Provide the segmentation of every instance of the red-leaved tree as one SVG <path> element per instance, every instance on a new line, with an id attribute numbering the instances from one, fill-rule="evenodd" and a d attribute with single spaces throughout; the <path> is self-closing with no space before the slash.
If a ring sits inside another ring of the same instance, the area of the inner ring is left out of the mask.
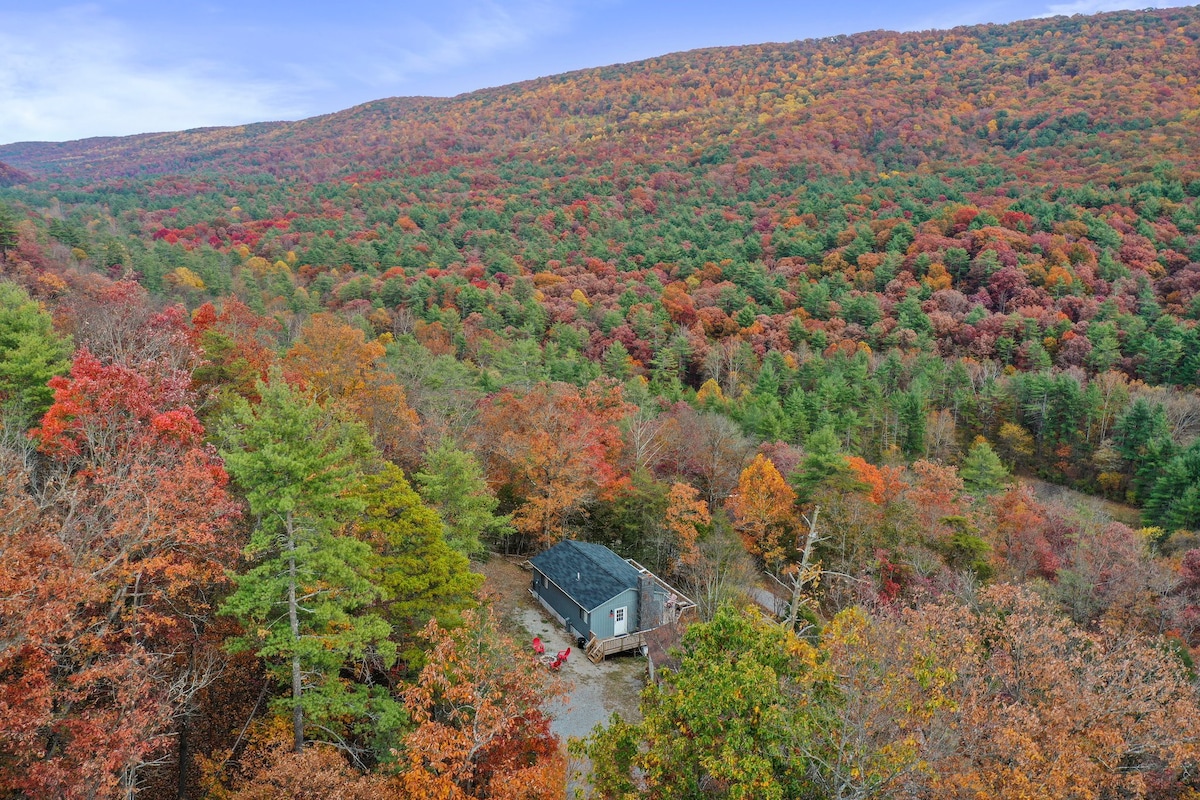
<path id="1" fill-rule="evenodd" d="M 38 513 L 19 516 L 15 557 L 4 559 L 0 580 L 15 590 L 5 598 L 4 625 L 23 617 L 31 621 L 29 634 L 39 644 L 20 661 L 7 663 L 6 685 L 28 686 L 29 696 L 13 698 L 35 713 L 24 728 L 24 747 L 1 744 L 0 786 L 34 796 L 94 797 L 135 792 L 147 765 L 168 758 L 170 735 L 195 695 L 220 667 L 220 656 L 205 642 L 204 629 L 213 594 L 234 551 L 230 534 L 238 510 L 226 493 L 227 477 L 215 452 L 203 443 L 204 430 L 189 405 L 189 373 L 159 364 L 143 370 L 116 363 L 105 364 L 86 350 L 78 351 L 69 376 L 54 379 L 55 400 L 35 434 L 50 465 L 31 483 L 5 482 L 5 501 L 21 509 L 36 502 Z M 50 617 L 40 607 L 49 599 Z M 27 484 L 33 497 L 20 497 Z"/>

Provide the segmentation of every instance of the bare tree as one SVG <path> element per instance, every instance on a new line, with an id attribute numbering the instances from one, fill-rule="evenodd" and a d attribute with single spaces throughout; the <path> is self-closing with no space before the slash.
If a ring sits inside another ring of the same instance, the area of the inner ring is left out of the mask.
<path id="1" fill-rule="evenodd" d="M 807 604 L 806 590 L 818 584 L 822 571 L 820 564 L 814 560 L 814 547 L 826 539 L 818 534 L 817 524 L 820 508 L 818 504 L 809 515 L 800 515 L 807 528 L 807 532 L 800 532 L 797 537 L 796 548 L 800 553 L 800 561 L 790 562 L 776 570 L 766 572 L 769 576 L 789 593 L 790 598 L 785 626 L 789 630 L 794 630 L 801 608 Z"/>
<path id="2" fill-rule="evenodd" d="M 699 615 L 703 621 L 710 621 L 722 603 L 735 602 L 747 596 L 747 587 L 753 587 L 756 582 L 756 572 L 753 564 L 742 545 L 726 526 L 719 526 L 712 534 L 699 543 L 700 558 L 696 563 L 683 567 L 680 573 L 685 590 L 697 602 Z"/>
<path id="3" fill-rule="evenodd" d="M 672 428 L 678 425 L 677 421 L 665 415 L 652 415 L 642 411 L 626 418 L 621 424 L 628 457 L 632 463 L 633 470 L 653 470 L 669 442 Z"/>

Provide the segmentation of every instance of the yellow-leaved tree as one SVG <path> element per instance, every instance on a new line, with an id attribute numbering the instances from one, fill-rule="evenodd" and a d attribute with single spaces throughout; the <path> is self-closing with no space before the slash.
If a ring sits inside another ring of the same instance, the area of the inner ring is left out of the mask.
<path id="1" fill-rule="evenodd" d="M 735 528 L 741 535 L 746 546 L 752 553 L 760 557 L 767 566 L 773 569 L 786 560 L 794 548 L 799 521 L 795 506 L 796 494 L 771 461 L 761 453 L 741 472 L 736 491 L 726 500 L 726 506 L 732 515 Z"/>

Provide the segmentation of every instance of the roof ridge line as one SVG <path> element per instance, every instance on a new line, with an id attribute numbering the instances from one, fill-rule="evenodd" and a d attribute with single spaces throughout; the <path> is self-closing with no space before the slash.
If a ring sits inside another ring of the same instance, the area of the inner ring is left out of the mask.
<path id="1" fill-rule="evenodd" d="M 587 544 L 598 548 L 602 548 L 613 554 L 617 558 L 636 572 L 639 571 L 629 563 L 627 559 L 623 558 L 611 548 L 606 546 L 588 542 L 581 542 L 578 540 L 567 540 L 582 544 Z M 607 568 L 605 564 L 589 555 L 587 556 L 604 572 L 615 581 L 619 583 L 623 583 L 622 579 Z M 586 549 L 581 552 L 587 553 Z"/>

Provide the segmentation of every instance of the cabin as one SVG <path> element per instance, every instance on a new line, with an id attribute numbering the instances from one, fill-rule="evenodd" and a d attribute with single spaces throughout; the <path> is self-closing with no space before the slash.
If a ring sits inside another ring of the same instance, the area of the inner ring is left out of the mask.
<path id="1" fill-rule="evenodd" d="M 595 663 L 614 653 L 643 648 L 645 632 L 679 621 L 682 615 L 696 606 L 692 601 L 633 560 L 624 559 L 603 545 L 565 540 L 531 559 L 528 563 L 534 572 L 530 592 L 577 639 Z"/>

